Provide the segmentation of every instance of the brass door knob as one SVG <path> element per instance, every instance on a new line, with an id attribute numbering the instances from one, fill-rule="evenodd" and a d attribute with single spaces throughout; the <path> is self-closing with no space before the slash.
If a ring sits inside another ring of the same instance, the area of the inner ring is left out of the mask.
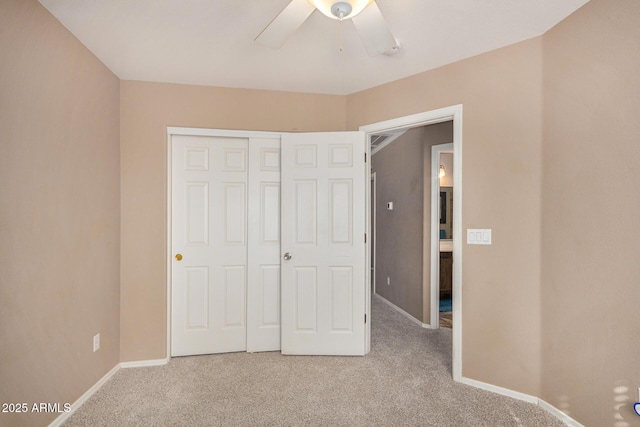
<path id="1" fill-rule="evenodd" d="M 182 254 L 177 254 L 176 253 L 175 258 L 177 261 L 181 261 L 183 257 Z"/>

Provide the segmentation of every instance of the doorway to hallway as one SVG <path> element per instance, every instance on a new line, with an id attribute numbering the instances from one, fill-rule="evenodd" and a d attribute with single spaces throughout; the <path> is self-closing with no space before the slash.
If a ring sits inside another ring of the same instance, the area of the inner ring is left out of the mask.
<path id="1" fill-rule="evenodd" d="M 440 109 L 389 120 L 360 127 L 360 130 L 364 131 L 369 139 L 375 135 L 404 130 L 451 121 L 453 129 L 454 165 L 454 180 L 461 185 L 462 169 L 462 105 L 457 105 Z M 462 340 L 462 310 L 461 299 L 462 277 L 461 261 L 462 257 L 462 244 L 461 239 L 454 239 L 452 243 L 452 254 L 455 261 L 452 267 L 452 303 L 453 323 L 452 334 L 453 338 L 452 351 L 452 370 L 453 378 L 457 381 L 462 380 L 462 358 L 461 354 Z M 458 185 L 454 194 L 452 211 L 453 223 L 453 235 L 462 236 L 461 216 L 462 210 L 462 186 Z M 376 290 L 383 286 L 380 282 L 380 276 L 377 272 L 381 266 L 381 258 L 379 254 L 380 227 L 378 225 L 376 239 L 376 261 L 374 265 L 376 272 Z M 430 308 L 432 304 L 430 281 L 426 280 L 427 286 L 423 286 L 423 303 L 427 300 L 427 304 Z M 380 222 L 380 207 L 384 204 L 385 208 L 395 206 L 386 204 L 390 201 L 377 200 L 377 222 Z M 376 170 L 376 184 L 379 191 L 382 180 L 381 175 Z M 430 238 L 430 227 L 427 227 L 429 238 L 423 239 L 433 245 L 433 239 Z M 430 256 L 423 260 L 423 266 L 430 265 Z M 434 253 L 429 246 L 429 250 L 422 252 L 429 254 Z M 429 310 L 429 319 L 435 310 Z M 430 277 L 430 272 L 422 277 Z M 369 218 L 369 226 L 371 229 L 371 218 Z M 432 325 L 422 324 L 427 328 Z M 431 209 L 430 201 L 427 209 Z M 371 203 L 370 196 L 367 203 Z M 377 197 L 381 196 L 378 190 Z"/>

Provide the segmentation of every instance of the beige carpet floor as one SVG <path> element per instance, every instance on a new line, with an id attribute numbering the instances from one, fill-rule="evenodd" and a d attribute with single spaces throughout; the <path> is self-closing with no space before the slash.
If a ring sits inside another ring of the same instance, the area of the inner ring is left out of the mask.
<path id="1" fill-rule="evenodd" d="M 421 328 L 374 298 L 372 310 L 372 350 L 366 357 L 305 357 L 283 356 L 278 353 L 242 353 L 174 358 L 165 366 L 157 367 L 122 369 L 66 421 L 65 426 L 412 426 L 563 426 L 560 422 L 536 406 L 453 382 L 451 375 L 451 329 L 430 330 Z"/>

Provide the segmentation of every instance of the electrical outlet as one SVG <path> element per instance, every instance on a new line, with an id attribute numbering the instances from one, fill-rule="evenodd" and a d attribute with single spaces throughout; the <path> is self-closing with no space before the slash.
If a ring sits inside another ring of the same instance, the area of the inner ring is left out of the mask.
<path id="1" fill-rule="evenodd" d="M 387 285 L 390 286 L 391 282 L 390 277 L 387 277 L 386 280 Z"/>
<path id="2" fill-rule="evenodd" d="M 96 352 L 100 347 L 100 335 L 98 332 L 93 338 L 93 352 Z"/>

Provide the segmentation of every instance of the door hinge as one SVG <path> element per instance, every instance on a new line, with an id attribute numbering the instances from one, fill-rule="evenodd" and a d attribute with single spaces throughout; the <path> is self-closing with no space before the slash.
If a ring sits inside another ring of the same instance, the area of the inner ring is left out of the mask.
<path id="1" fill-rule="evenodd" d="M 364 243 L 367 243 L 367 235 L 365 232 L 364 239 Z"/>
<path id="2" fill-rule="evenodd" d="M 364 153 L 364 162 L 367 163 L 367 153 Z"/>
<path id="3" fill-rule="evenodd" d="M 365 313 L 364 318 L 364 322 L 366 325 L 367 321 L 367 316 Z"/>

